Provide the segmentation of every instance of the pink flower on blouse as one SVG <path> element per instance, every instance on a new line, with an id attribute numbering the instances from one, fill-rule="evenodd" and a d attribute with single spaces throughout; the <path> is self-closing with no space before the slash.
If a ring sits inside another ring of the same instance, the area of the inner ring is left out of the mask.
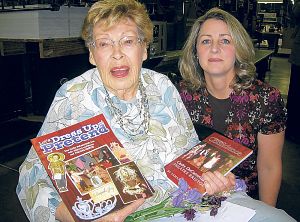
<path id="1" fill-rule="evenodd" d="M 190 101 L 192 101 L 193 98 L 191 94 L 190 94 L 185 91 L 184 90 L 181 94 L 180 92 L 181 99 L 182 97 L 183 102 Z"/>
<path id="2" fill-rule="evenodd" d="M 270 92 L 269 101 L 272 102 L 277 101 L 279 96 L 279 91 L 275 90 L 274 90 Z"/>
<path id="3" fill-rule="evenodd" d="M 202 123 L 205 124 L 210 124 L 212 120 L 211 121 L 211 116 L 209 115 L 205 116 L 204 115 Z"/>
<path id="4" fill-rule="evenodd" d="M 250 101 L 257 101 L 258 99 L 258 94 L 255 94 L 255 95 L 251 93 L 250 92 L 249 98 L 250 96 Z"/>
<path id="5" fill-rule="evenodd" d="M 238 110 L 236 114 L 237 114 L 237 117 L 239 120 L 244 119 L 242 118 L 248 114 L 244 111 L 246 110 Z"/>
<path id="6" fill-rule="evenodd" d="M 246 145 L 245 146 L 249 145 L 249 139 L 245 137 L 244 136 L 241 140 L 242 144 Z"/>
<path id="7" fill-rule="evenodd" d="M 232 100 L 237 103 L 241 104 L 243 103 L 247 103 L 249 100 L 249 96 L 247 95 L 242 95 L 242 92 L 241 95 L 236 95 L 232 96 Z"/>
<path id="8" fill-rule="evenodd" d="M 196 93 L 193 95 L 193 100 L 195 101 L 199 101 L 200 99 L 200 95 Z"/>

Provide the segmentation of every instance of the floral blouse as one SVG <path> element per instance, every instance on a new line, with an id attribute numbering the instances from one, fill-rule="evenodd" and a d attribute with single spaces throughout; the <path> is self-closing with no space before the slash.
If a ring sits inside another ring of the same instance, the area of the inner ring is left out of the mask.
<path id="1" fill-rule="evenodd" d="M 139 167 L 141 171 L 155 190 L 154 196 L 146 201 L 142 207 L 146 207 L 157 204 L 167 197 L 169 192 L 175 185 L 168 179 L 163 167 L 178 156 L 198 143 L 199 139 L 195 131 L 191 120 L 178 92 L 175 87 L 165 75 L 146 69 L 141 69 L 141 80 L 145 89 L 148 101 L 150 118 L 149 123 L 148 132 L 137 138 L 133 141 L 124 132 L 115 117 L 111 113 L 105 98 L 106 94 L 104 86 L 97 69 L 94 68 L 71 80 L 63 85 L 57 92 L 39 134 L 40 135 L 46 134 L 87 119 L 99 114 L 103 113 L 108 123 L 117 137 L 129 154 Z M 58 193 L 52 183 L 33 148 L 31 148 L 29 154 L 20 168 L 20 173 L 19 182 L 16 189 L 17 195 L 26 214 L 30 221 L 55 221 L 55 211 L 61 200 Z M 137 92 L 136 98 L 129 101 L 124 101 L 111 94 L 110 96 L 118 108 L 126 115 L 135 115 L 140 104 L 137 101 L 141 98 L 141 93 Z"/>
<path id="2" fill-rule="evenodd" d="M 257 133 L 268 134 L 274 134 L 285 130 L 286 126 L 287 114 L 283 99 L 280 94 L 279 90 L 265 83 L 258 80 L 255 80 L 250 88 L 242 91 L 239 94 L 233 91 L 230 96 L 230 103 L 225 120 L 225 130 L 224 134 L 235 141 L 244 145 L 254 150 L 254 153 L 237 167 L 234 169 L 233 173 L 237 176 L 244 178 L 248 186 L 248 194 L 256 198 L 258 194 L 258 182 L 256 165 L 257 151 Z M 212 115 L 213 111 L 208 100 L 208 91 L 204 87 L 194 92 L 191 91 L 186 88 L 182 81 L 179 85 L 179 92 L 193 122 L 204 125 L 210 128 L 214 129 L 214 124 Z"/>

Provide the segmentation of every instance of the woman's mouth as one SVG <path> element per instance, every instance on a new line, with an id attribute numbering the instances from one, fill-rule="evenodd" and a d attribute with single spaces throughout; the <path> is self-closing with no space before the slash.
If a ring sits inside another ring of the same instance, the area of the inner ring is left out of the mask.
<path id="1" fill-rule="evenodd" d="M 115 67 L 110 70 L 110 72 L 112 75 L 113 76 L 117 78 L 123 78 L 127 76 L 129 72 L 129 70 L 130 70 L 128 66 L 123 66 L 121 67 Z"/>
<path id="2" fill-rule="evenodd" d="M 211 62 L 222 62 L 223 60 L 219 58 L 209 58 L 208 61 Z"/>

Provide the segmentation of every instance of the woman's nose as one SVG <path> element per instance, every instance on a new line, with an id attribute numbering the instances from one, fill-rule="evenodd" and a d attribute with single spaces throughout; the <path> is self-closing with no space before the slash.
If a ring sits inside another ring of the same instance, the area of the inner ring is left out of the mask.
<path id="1" fill-rule="evenodd" d="M 220 46 L 218 42 L 213 42 L 215 43 L 212 43 L 211 47 L 211 51 L 215 53 L 218 52 L 219 52 L 220 48 Z"/>
<path id="2" fill-rule="evenodd" d="M 124 54 L 122 51 L 122 47 L 118 44 L 116 44 L 112 46 L 112 57 L 117 60 L 121 60 L 119 59 L 123 58 Z"/>

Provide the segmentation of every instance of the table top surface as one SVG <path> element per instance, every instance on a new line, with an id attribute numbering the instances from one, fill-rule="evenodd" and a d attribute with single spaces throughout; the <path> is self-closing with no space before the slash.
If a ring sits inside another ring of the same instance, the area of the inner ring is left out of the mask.
<path id="1" fill-rule="evenodd" d="M 254 62 L 256 63 L 272 55 L 274 52 L 273 50 L 263 49 L 255 49 L 255 60 Z"/>

